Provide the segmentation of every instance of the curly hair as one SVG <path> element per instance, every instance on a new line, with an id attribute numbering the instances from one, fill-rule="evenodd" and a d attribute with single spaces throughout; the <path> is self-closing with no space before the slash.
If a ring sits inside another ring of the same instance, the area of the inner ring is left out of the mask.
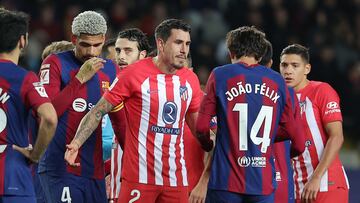
<path id="1" fill-rule="evenodd" d="M 265 33 L 264 33 L 253 26 L 251 27 L 247 26 L 243 26 L 231 31 L 227 33 L 226 39 L 226 43 L 228 48 L 231 53 L 235 55 L 236 58 L 239 58 L 243 56 L 247 56 L 254 57 L 258 62 L 265 53 L 267 46 L 265 40 Z"/>
<path id="2" fill-rule="evenodd" d="M 74 19 L 72 23 L 72 33 L 77 36 L 80 36 L 80 34 L 88 34 L 92 35 L 105 34 L 107 30 L 107 26 L 104 17 L 100 14 L 96 12 L 92 11 L 86 11 L 77 15 Z"/>

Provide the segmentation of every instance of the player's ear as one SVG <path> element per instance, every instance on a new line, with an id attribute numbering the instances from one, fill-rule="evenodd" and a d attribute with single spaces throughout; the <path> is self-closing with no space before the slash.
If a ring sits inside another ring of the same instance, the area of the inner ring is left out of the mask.
<path id="1" fill-rule="evenodd" d="M 305 65 L 305 75 L 308 75 L 310 73 L 311 69 L 311 64 L 309 63 Z"/>
<path id="2" fill-rule="evenodd" d="M 159 51 L 163 52 L 164 47 L 165 43 L 161 38 L 157 38 L 156 41 L 157 46 Z"/>
<path id="3" fill-rule="evenodd" d="M 27 34 L 25 35 L 21 35 L 18 43 L 19 49 L 21 50 L 25 48 L 27 44 Z"/>
<path id="4" fill-rule="evenodd" d="M 139 55 L 139 59 L 142 59 L 146 57 L 147 55 L 147 51 L 146 50 L 142 50 Z"/>
<path id="5" fill-rule="evenodd" d="M 77 40 L 77 36 L 75 35 L 71 35 L 71 41 L 73 45 L 75 45 Z"/>

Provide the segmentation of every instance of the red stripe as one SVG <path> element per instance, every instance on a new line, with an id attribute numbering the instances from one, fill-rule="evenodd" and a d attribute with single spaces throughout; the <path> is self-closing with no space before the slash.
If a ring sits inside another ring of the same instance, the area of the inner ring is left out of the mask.
<path id="1" fill-rule="evenodd" d="M 233 109 L 236 103 L 241 103 L 246 102 L 245 94 L 242 94 L 232 101 L 228 101 L 227 112 L 227 121 L 229 133 L 229 138 L 230 148 L 228 154 L 228 158 L 230 161 L 230 168 L 228 179 L 228 189 L 231 191 L 237 191 L 240 193 L 245 193 L 246 187 L 246 171 L 244 167 L 240 167 L 237 162 L 237 159 L 246 156 L 246 151 L 240 151 L 239 148 L 239 112 L 234 112 Z M 241 76 L 235 77 L 228 81 L 227 82 L 227 88 L 229 91 L 231 87 L 236 87 L 238 82 L 242 82 L 242 84 L 245 84 L 245 78 L 242 74 Z M 250 138 L 248 136 L 248 143 Z M 235 126 L 234 124 L 235 121 Z"/>
<path id="2" fill-rule="evenodd" d="M 265 154 L 262 155 L 266 157 L 266 167 L 262 168 L 262 172 L 263 190 L 262 188 L 263 194 L 268 194 L 272 193 L 275 187 L 272 183 L 272 178 L 274 173 L 273 169 L 270 164 L 270 158 L 272 158 L 272 149 L 273 143 L 271 143 L 267 150 Z M 263 105 L 268 106 L 272 106 L 273 108 L 272 123 L 270 135 L 270 139 L 273 140 L 275 135 L 276 135 L 275 128 L 277 124 L 277 123 L 276 119 L 280 119 L 276 113 L 277 112 L 278 112 L 277 106 L 278 107 L 280 101 L 278 100 L 275 104 L 269 97 L 265 96 L 263 96 Z M 269 93 L 267 94 L 271 95 L 271 91 L 274 90 L 274 92 L 279 92 L 277 83 L 274 81 L 268 78 L 263 78 L 263 83 L 266 83 L 269 88 Z M 262 143 L 258 146 L 260 151 L 261 149 Z M 291 95 L 287 94 L 286 96 L 287 98 Z M 265 125 L 262 125 L 262 130 L 264 126 Z M 262 135 L 264 135 L 263 132 Z"/>
<path id="3" fill-rule="evenodd" d="M 4 193 L 4 187 L 5 171 L 6 152 L 6 148 L 5 151 L 2 153 L 0 153 L 0 195 L 3 195 Z M 8 144 L 7 135 L 7 128 L 6 126 L 4 130 L 0 132 L 0 143 L 1 145 L 6 144 L 4 145 Z M 9 88 L 10 90 L 10 85 L 7 81 L 0 78 L 0 82 L 2 90 L 1 95 L 5 93 L 3 92 L 8 92 Z M 1 101 L 0 104 L 0 109 L 5 110 L 3 111 L 7 112 L 7 107 L 6 102 L 4 105 Z"/>

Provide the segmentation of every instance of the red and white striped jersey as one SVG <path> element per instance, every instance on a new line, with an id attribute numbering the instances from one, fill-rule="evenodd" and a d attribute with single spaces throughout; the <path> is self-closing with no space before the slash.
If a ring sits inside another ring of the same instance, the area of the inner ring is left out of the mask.
<path id="1" fill-rule="evenodd" d="M 200 104 L 201 91 L 198 79 L 194 73 L 186 68 L 179 69 L 175 74 L 163 74 L 154 64 L 152 58 L 146 58 L 130 65 L 118 76 L 104 97 L 109 102 L 116 107 L 123 100 L 126 117 L 126 134 L 124 146 L 122 177 L 126 181 L 153 185 L 176 186 L 187 186 L 188 184 L 184 156 L 183 131 L 186 113 L 190 113 L 197 112 Z"/>
<path id="2" fill-rule="evenodd" d="M 121 171 L 122 163 L 121 165 L 122 159 L 123 151 L 120 146 L 116 138 L 116 136 L 113 136 L 113 139 L 111 153 L 111 161 L 110 180 L 110 199 L 117 199 L 119 196 L 121 185 L 120 179 L 121 177 Z"/>
<path id="3" fill-rule="evenodd" d="M 301 118 L 305 133 L 306 147 L 302 155 L 294 158 L 294 171 L 295 193 L 296 198 L 299 199 L 305 185 L 316 168 L 322 155 L 323 151 L 328 139 L 328 136 L 325 130 L 325 124 L 336 121 L 342 121 L 342 117 L 340 107 L 340 100 L 335 90 L 328 83 L 314 81 L 310 81 L 310 83 L 304 88 L 298 91 L 297 94 L 300 104 Z M 321 178 L 320 188 L 320 192 L 324 192 L 341 187 L 349 188 L 347 177 L 338 155 Z"/>

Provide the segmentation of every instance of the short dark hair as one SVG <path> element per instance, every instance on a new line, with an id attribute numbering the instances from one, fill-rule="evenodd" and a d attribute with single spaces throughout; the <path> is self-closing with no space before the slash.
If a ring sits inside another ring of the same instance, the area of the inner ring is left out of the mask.
<path id="1" fill-rule="evenodd" d="M 273 54 L 273 48 L 271 42 L 266 39 L 265 40 L 266 46 L 266 50 L 259 63 L 260 65 L 267 66 L 270 62 L 272 60 Z"/>
<path id="2" fill-rule="evenodd" d="M 166 20 L 165 20 L 158 25 L 155 30 L 155 39 L 159 38 L 163 40 L 163 41 L 167 41 L 167 40 L 171 34 L 171 30 L 174 29 L 178 29 L 191 33 L 191 27 L 189 24 L 182 20 L 176 19 L 168 19 Z"/>
<path id="3" fill-rule="evenodd" d="M 22 35 L 26 36 L 28 32 L 29 21 L 30 19 L 28 15 L 22 12 L 10 11 L 0 7 L 0 53 L 6 53 L 10 52 L 15 49 L 19 40 Z"/>
<path id="4" fill-rule="evenodd" d="M 106 40 L 104 44 L 103 49 L 104 49 L 111 46 L 115 46 L 116 38 L 113 38 Z"/>
<path id="5" fill-rule="evenodd" d="M 280 59 L 283 55 L 288 54 L 294 54 L 298 55 L 307 63 L 311 62 L 310 61 L 309 49 L 306 47 L 299 44 L 293 44 L 288 46 L 283 49 L 280 55 Z"/>
<path id="6" fill-rule="evenodd" d="M 234 53 L 236 58 L 239 58 L 243 56 L 249 56 L 253 57 L 257 60 L 260 60 L 263 55 L 264 55 L 266 47 L 265 38 L 265 33 L 264 33 L 253 26 L 251 27 L 247 26 L 243 26 L 231 31 L 227 33 L 226 39 L 226 43 L 229 50 L 233 55 Z"/>
<path id="7" fill-rule="evenodd" d="M 150 47 L 148 39 L 145 33 L 143 33 L 140 29 L 136 28 L 129 28 L 131 29 L 126 29 L 120 32 L 119 33 L 117 38 L 124 38 L 129 40 L 130 41 L 134 41 L 138 42 L 138 47 L 139 51 L 147 50 L 147 54 L 150 50 Z"/>

